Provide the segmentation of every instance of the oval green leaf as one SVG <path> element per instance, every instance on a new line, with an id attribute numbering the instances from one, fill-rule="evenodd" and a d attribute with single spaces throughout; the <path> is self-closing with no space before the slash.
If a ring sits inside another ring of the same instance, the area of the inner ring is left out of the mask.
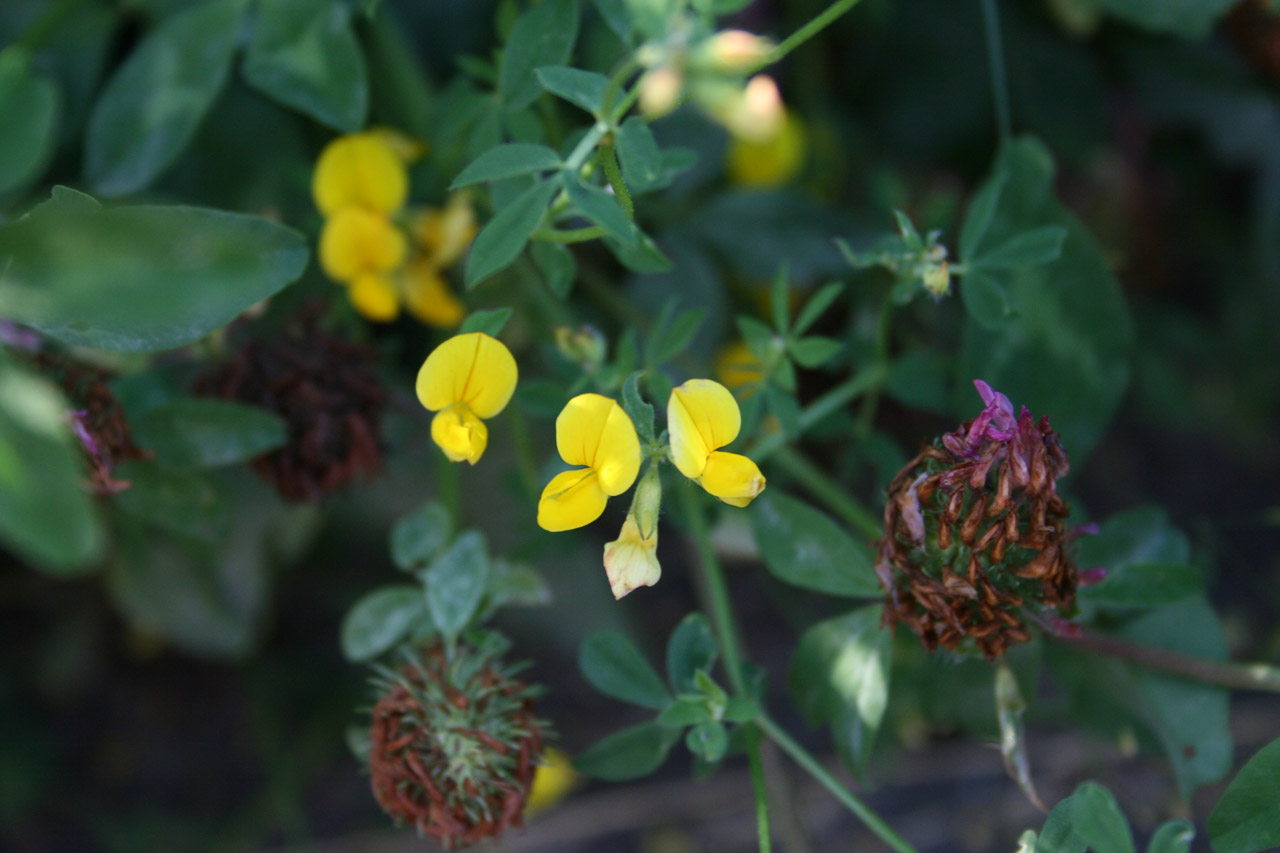
<path id="1" fill-rule="evenodd" d="M 186 399 L 160 405 L 147 410 L 133 420 L 134 436 L 139 445 L 155 453 L 160 462 L 179 467 L 217 467 L 241 463 L 281 447 L 289 437 L 285 420 L 273 412 L 243 403 L 214 399 Z"/>
<path id="2" fill-rule="evenodd" d="M 875 574 L 871 548 L 854 540 L 832 519 L 802 502 L 783 493 L 765 492 L 753 502 L 751 510 L 756 541 L 767 569 L 778 579 L 791 584 L 829 594 L 852 597 L 880 597 L 885 593 Z"/>
<path id="3" fill-rule="evenodd" d="M 1208 819 L 1207 828 L 1214 850 L 1220 853 L 1249 853 L 1280 847 L 1280 797 L 1276 796 L 1280 788 L 1280 738 L 1260 749 L 1241 769 L 1226 790 Z"/>
<path id="4" fill-rule="evenodd" d="M 399 585 L 379 588 L 365 595 L 348 611 L 342 623 L 340 636 L 342 651 L 347 660 L 357 662 L 369 660 L 392 648 L 413 632 L 420 631 L 428 620 L 426 602 L 421 588 L 413 585 Z"/>
<path id="5" fill-rule="evenodd" d="M 674 700 L 661 679 L 629 638 L 617 631 L 602 631 L 586 639 L 579 649 L 579 668 L 588 681 L 602 693 L 626 702 L 658 709 L 667 707 Z"/>
<path id="6" fill-rule="evenodd" d="M 575 759 L 573 767 L 585 775 L 608 781 L 621 781 L 641 777 L 657 769 L 664 762 L 671 747 L 680 736 L 680 729 L 664 727 L 651 722 L 624 729 L 609 736 L 593 745 Z"/>

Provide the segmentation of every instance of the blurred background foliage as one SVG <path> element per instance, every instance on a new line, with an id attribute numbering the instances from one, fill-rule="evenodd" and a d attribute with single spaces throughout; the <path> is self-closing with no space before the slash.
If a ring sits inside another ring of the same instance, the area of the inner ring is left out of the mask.
<path id="1" fill-rule="evenodd" d="M 546 474 L 527 461 L 551 458 L 552 420 L 576 374 L 551 343 L 553 326 L 593 322 L 613 342 L 628 327 L 647 333 L 669 305 L 703 312 L 695 334 L 667 336 L 671 378 L 705 375 L 718 356 L 770 316 L 769 282 L 783 268 L 797 309 L 833 279 L 846 288 L 811 330 L 843 345 L 764 387 L 746 417 L 787 419 L 854 372 L 877 367 L 875 404 L 832 411 L 765 467 L 771 490 L 751 514 L 716 525 L 716 543 L 732 561 L 735 604 L 774 698 L 785 696 L 790 652 L 848 608 L 772 576 L 766 524 L 787 518 L 784 491 L 804 492 L 806 457 L 878 512 L 885 485 L 921 442 L 977 411 L 974 376 L 1052 418 L 1074 462 L 1066 487 L 1079 519 L 1113 519 L 1095 559 L 1122 565 L 1127 542 L 1149 545 L 1145 559 L 1197 567 L 1219 617 L 1197 594 L 1132 620 L 1123 597 L 1085 602 L 1104 621 L 1118 607 L 1125 636 L 1205 654 L 1277 660 L 1280 382 L 1280 18 L 1265 0 L 1039 0 L 1000 4 L 1015 141 L 999 146 L 980 3 L 951 0 L 866 0 L 774 70 L 789 111 L 803 129 L 805 155 L 795 175 L 753 177 L 724 128 L 690 105 L 652 123 L 668 172 L 637 202 L 636 219 L 671 266 L 593 241 L 573 247 L 569 280 L 560 254 L 537 248 L 464 295 L 469 309 L 514 307 L 504 338 L 520 353 L 522 380 L 510 418 L 492 424 L 491 458 L 469 471 L 440 462 L 410 388 L 413 372 L 441 335 L 410 320 L 366 325 L 305 256 L 322 224 L 309 196 L 313 162 L 331 137 L 373 124 L 397 128 L 429 146 L 412 172 L 415 200 L 439 205 L 461 168 L 500 141 L 571 142 L 586 116 L 493 59 L 524 4 L 438 0 L 118 0 L 5 0 L 0 12 L 0 255 L 21 260 L 0 274 L 0 314 L 79 349 L 77 356 L 105 369 L 137 443 L 156 454 L 116 471 L 133 486 L 109 498 L 85 495 L 81 454 L 63 425 L 68 367 L 25 362 L 12 325 L 0 375 L 0 612 L 7 653 L 0 665 L 0 836 L 9 850 L 250 849 L 335 842 L 384 825 L 342 738 L 354 707 L 367 702 L 363 673 L 342 660 L 338 626 L 354 600 L 399 576 L 387 549 L 392 522 L 433 497 L 488 537 L 492 551 L 541 569 L 555 604 L 498 617 L 550 693 L 544 709 L 574 754 L 617 727 L 618 705 L 591 692 L 573 667 L 580 640 L 603 628 L 627 631 L 653 658 L 696 599 L 680 537 L 664 538 L 662 583 L 614 604 L 599 568 L 600 533 L 554 538 L 536 530 L 531 502 Z M 382 469 L 320 502 L 286 502 L 242 464 L 285 441 L 281 417 L 241 404 L 192 398 L 190 390 L 247 337 L 284 333 L 296 309 L 315 297 L 335 304 L 331 329 L 370 345 L 389 400 L 381 423 Z M 1071 720 L 1102 734 L 1087 760 L 1120 762 L 1113 779 L 1143 835 L 1198 785 L 1219 780 L 1268 736 L 1244 722 L 1233 754 L 1224 693 L 1150 678 L 1036 642 L 1010 656 L 1027 692 L 1043 659 L 1060 686 L 1031 707 L 1031 723 L 1055 732 Z M 899 636 L 890 705 L 867 771 L 876 805 L 913 837 L 912 815 L 943 788 L 951 827 L 926 849 L 1005 849 L 1036 814 L 1014 804 L 975 830 L 954 767 L 926 760 L 954 731 L 997 732 L 987 664 L 941 662 Z M 948 298 L 886 298 L 899 278 L 873 261 L 853 271 L 837 240 L 856 258 L 885 249 L 896 209 L 968 267 Z M 664 823 L 625 811 L 581 849 L 678 850 L 709 841 L 689 814 Z M 569 65 L 607 72 L 623 51 L 605 1 L 583 4 Z M 990 264 L 990 284 L 974 284 L 982 253 L 1038 226 L 1062 229 L 1060 256 L 1047 263 Z M 733 26 L 781 38 L 826 7 L 820 0 L 756 0 L 726 19 Z M 1088 773 L 1061 750 L 1037 755 L 1052 803 Z M 982 240 L 963 245 L 981 188 L 999 187 Z M 1177 783 L 1128 756 L 1166 741 Z M 160 91 L 144 145 L 131 137 L 140 91 Z M 815 849 L 841 849 L 842 823 L 825 822 Z M 249 305 L 275 295 L 254 321 L 218 331 Z M 481 210 L 501 209 L 518 188 L 494 185 Z M 1012 784 L 972 787 L 1017 805 Z M 835 744 L 856 765 L 869 760 L 836 734 Z M 1252 699 L 1236 712 L 1274 713 L 1275 705 Z M 822 699 L 796 702 L 818 724 Z M 685 758 L 659 778 L 684 779 Z M 901 749 L 923 760 L 894 769 Z M 1202 820 L 1216 796 L 1193 800 Z M 219 298 L 187 299 L 195 286 Z"/>

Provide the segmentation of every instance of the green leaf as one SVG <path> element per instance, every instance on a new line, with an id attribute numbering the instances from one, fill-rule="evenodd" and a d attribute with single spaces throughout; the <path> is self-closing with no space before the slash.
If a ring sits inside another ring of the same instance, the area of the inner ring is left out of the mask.
<path id="1" fill-rule="evenodd" d="M 964 274 L 961 286 L 961 297 L 969 316 L 983 328 L 990 330 L 997 329 L 1005 325 L 1012 313 L 1005 289 L 993 276 L 976 269 L 972 269 Z"/>
<path id="2" fill-rule="evenodd" d="M 429 622 L 426 602 L 421 587 L 414 585 L 397 585 L 378 588 L 362 597 L 347 613 L 343 620 L 340 637 L 343 654 L 348 661 L 355 662 L 367 661 L 391 649 L 415 632 L 420 632 Z"/>
<path id="3" fill-rule="evenodd" d="M 793 335 L 803 335 L 835 301 L 844 290 L 844 284 L 839 282 L 833 282 L 824 286 L 809 299 L 798 315 L 792 330 Z"/>
<path id="4" fill-rule="evenodd" d="M 1147 848 L 1147 853 L 1189 853 L 1192 840 L 1195 836 L 1194 826 L 1184 819 L 1174 819 L 1165 822 L 1158 828 L 1151 838 Z M 1280 843 L 1279 835 L 1277 843 Z"/>
<path id="5" fill-rule="evenodd" d="M 513 313 L 513 309 L 508 306 L 496 309 L 475 311 L 468 315 L 458 330 L 458 334 L 481 332 L 495 338 L 500 334 Z"/>
<path id="6" fill-rule="evenodd" d="M 363 54 L 352 27 L 347 6 L 339 0 L 271 0 L 259 4 L 257 29 L 246 53 L 242 69 L 246 81 L 261 93 L 336 130 L 351 133 L 364 128 L 369 110 L 369 88 Z"/>
<path id="7" fill-rule="evenodd" d="M 581 215 L 603 228 L 612 236 L 627 245 L 635 246 L 639 237 L 638 231 L 614 196 L 597 186 L 583 182 L 576 177 L 564 172 L 562 178 L 563 185 L 573 205 Z"/>
<path id="8" fill-rule="evenodd" d="M 855 610 L 841 617 L 818 623 L 804 633 L 796 647 L 788 672 L 788 689 L 792 700 L 811 726 L 829 722 L 838 745 L 852 767 L 862 767 L 870 752 L 888 702 L 892 631 L 881 627 L 882 606 L 877 604 Z"/>
<path id="9" fill-rule="evenodd" d="M 563 164 L 559 155 L 552 149 L 544 145 L 525 143 L 508 143 L 487 150 L 461 171 L 450 186 L 451 190 L 479 183 L 503 179 L 525 174 L 561 168 Z"/>
<path id="10" fill-rule="evenodd" d="M 1186 535 L 1171 525 L 1164 510 L 1155 506 L 1135 508 L 1113 516 L 1101 524 L 1098 534 L 1082 537 L 1077 547 L 1077 564 L 1083 568 L 1100 567 L 1107 569 L 1109 575 L 1121 575 L 1128 566 L 1147 563 L 1186 564 L 1190 559 L 1190 545 Z"/>
<path id="11" fill-rule="evenodd" d="M 0 312 L 14 321 L 29 325 L 68 344 L 127 351 L 167 349 L 191 343 L 232 320 L 239 312 L 270 296 L 300 275 L 308 257 L 305 241 L 300 233 L 259 217 L 188 207 L 136 206 L 97 211 L 72 203 L 45 203 L 23 219 L 0 228 Z"/>
<path id="12" fill-rule="evenodd" d="M 673 267 L 671 260 L 661 251 L 652 238 L 637 229 L 639 240 L 638 244 L 629 244 L 614 238 L 606 237 L 604 243 L 624 267 L 632 271 L 647 274 L 669 272 Z"/>
<path id="13" fill-rule="evenodd" d="M 666 653 L 666 667 L 669 684 L 677 694 L 695 691 L 695 675 L 699 670 L 710 671 L 719 653 L 718 643 L 706 617 L 700 613 L 695 612 L 687 615 L 669 637 Z"/>
<path id="14" fill-rule="evenodd" d="M 1105 787 L 1093 782 L 1085 782 L 1078 787 L 1072 797 L 1071 816 L 1074 830 L 1094 853 L 1133 853 L 1134 846 L 1129 823 L 1110 792 Z"/>
<path id="15" fill-rule="evenodd" d="M 226 533 L 230 520 L 227 506 L 222 494 L 207 477 L 193 471 L 166 467 L 152 460 L 131 460 L 118 465 L 112 473 L 115 478 L 130 483 L 129 487 L 116 495 L 112 501 L 115 506 L 143 521 L 156 524 L 169 530 L 215 543 Z"/>
<path id="16" fill-rule="evenodd" d="M 961 260 L 967 263 L 973 256 L 985 237 L 990 226 L 1004 186 L 1009 176 L 1007 172 L 997 168 L 975 194 L 968 207 L 959 240 L 959 251 Z"/>
<path id="17" fill-rule="evenodd" d="M 1154 32 L 1174 34 L 1190 38 L 1199 38 L 1208 34 L 1215 21 L 1226 13 L 1234 4 L 1234 0 L 1098 0 L 1099 5 L 1110 13 Z"/>
<path id="18" fill-rule="evenodd" d="M 413 572 L 427 564 L 444 546 L 453 534 L 454 524 L 449 511 L 440 503 L 430 501 L 396 521 L 391 530 L 389 546 L 392 560 L 399 569 L 408 572 Z"/>
<path id="19" fill-rule="evenodd" d="M 1173 603 L 1203 592 L 1203 581 L 1200 571 L 1193 566 L 1182 564 L 1150 563 L 1132 563 L 1115 572 L 1111 572 L 1100 582 L 1080 589 L 1078 594 L 1082 600 L 1098 604 L 1137 606 L 1151 606 Z"/>
<path id="20" fill-rule="evenodd" d="M 59 89 L 48 77 L 32 68 L 25 50 L 10 46 L 0 53 L 0 115 L 5 116 L 5 130 L 0 135 L 0 194 L 4 194 L 37 178 L 49 160 L 55 146 L 55 137 L 62 100 Z"/>
<path id="21" fill-rule="evenodd" d="M 660 678 L 629 638 L 617 631 L 601 631 L 583 641 L 579 651 L 579 668 L 588 681 L 602 693 L 629 703 L 660 709 L 664 708 L 672 702 L 672 697 Z"/>
<path id="22" fill-rule="evenodd" d="M 833 595 L 853 597 L 881 597 L 885 593 L 875 573 L 871 548 L 852 538 L 830 518 L 806 504 L 786 494 L 769 491 L 761 495 L 752 503 L 751 512 L 756 541 L 767 569 L 780 580 L 798 586 Z"/>
<path id="23" fill-rule="evenodd" d="M 1026 231 L 1007 240 L 989 251 L 981 253 L 969 262 L 970 267 L 988 269 L 1005 269 L 1050 263 L 1061 257 L 1062 246 L 1067 234 L 1066 229 L 1060 226 L 1046 226 Z"/>
<path id="24" fill-rule="evenodd" d="M 1011 399 L 1017 407 L 1025 404 L 1037 415 L 1048 414 L 1074 464 L 1079 464 L 1112 418 L 1128 380 L 1132 329 L 1123 297 L 1107 257 L 1090 235 L 1053 195 L 1054 165 L 1046 147 L 1030 137 L 1004 143 L 992 171 L 1009 175 L 994 211 L 987 239 L 997 245 L 1034 227 L 1057 226 L 1067 229 L 1061 257 L 1053 264 L 1023 267 L 1003 273 L 1001 279 L 1012 315 L 996 328 L 986 328 L 976 319 L 965 324 L 955 370 L 952 410 L 967 419 L 977 413 L 979 401 L 971 386 L 973 378 L 982 378 Z M 974 275 L 965 275 L 961 295 L 973 289 Z M 997 312 L 985 312 L 968 309 L 993 321 Z"/>
<path id="25" fill-rule="evenodd" d="M 171 165 L 183 151 L 225 83 L 234 51 L 244 0 L 206 0 L 169 16 L 138 45 L 107 83 L 90 116 L 86 132 L 84 174 L 99 193 L 117 197 L 143 188 Z"/>
<path id="26" fill-rule="evenodd" d="M 844 346 L 842 342 L 829 338 L 817 336 L 811 336 L 790 342 L 787 350 L 797 364 L 803 367 L 812 369 L 821 367 L 842 350 Z"/>
<path id="27" fill-rule="evenodd" d="M 1087 844 L 1075 831 L 1072 820 L 1073 797 L 1067 797 L 1059 802 L 1050 812 L 1035 844 L 1034 853 L 1086 853 Z"/>
<path id="28" fill-rule="evenodd" d="M 1208 819 L 1207 828 L 1213 849 L 1219 853 L 1249 853 L 1280 847 L 1280 799 L 1275 795 L 1280 789 L 1280 738 L 1263 747 L 1244 765 L 1223 794 Z"/>
<path id="29" fill-rule="evenodd" d="M 702 309 L 690 309 L 679 313 L 669 325 L 655 326 L 655 330 L 646 347 L 646 363 L 655 367 L 663 364 L 683 352 L 691 344 L 706 316 L 707 312 Z"/>
<path id="30" fill-rule="evenodd" d="M 604 97 L 610 80 L 602 74 L 561 65 L 552 65 L 536 69 L 536 75 L 539 82 L 544 89 L 578 106 L 597 117 L 602 115 Z"/>
<path id="31" fill-rule="evenodd" d="M 711 713 L 703 696 L 693 696 L 679 697 L 675 702 L 660 713 L 656 720 L 658 724 L 665 727 L 682 729 L 687 726 L 711 721 Z"/>
<path id="32" fill-rule="evenodd" d="M 650 722 L 630 727 L 617 732 L 596 743 L 577 757 L 573 763 L 576 770 L 584 775 L 608 781 L 623 781 L 640 777 L 653 772 L 664 762 L 671 747 L 680 738 L 680 730 L 666 727 Z"/>
<path id="33" fill-rule="evenodd" d="M 647 122 L 639 116 L 632 116 L 622 123 L 616 134 L 616 147 L 624 179 L 633 196 L 659 189 L 670 182 L 670 174 L 663 160 L 663 155 Z"/>
<path id="34" fill-rule="evenodd" d="M 621 38 L 625 41 L 630 33 L 631 20 L 626 0 L 594 0 L 595 7 L 610 28 Z"/>
<path id="35" fill-rule="evenodd" d="M 723 719 L 729 722 L 739 723 L 752 721 L 761 715 L 761 709 L 755 701 L 746 697 L 731 697 L 725 707 Z"/>
<path id="36" fill-rule="evenodd" d="M 542 574 L 527 565 L 515 563 L 499 558 L 493 561 L 486 591 L 486 614 L 490 614 L 500 608 L 508 606 L 542 606 L 552 603 L 553 596 L 550 588 Z"/>
<path id="37" fill-rule="evenodd" d="M 426 597 L 428 612 L 434 625 L 447 638 L 456 638 L 467 625 L 478 608 L 486 588 L 490 565 L 484 538 L 479 532 L 471 530 L 463 533 L 445 550 L 433 560 L 422 576 L 427 588 Z"/>
<path id="38" fill-rule="evenodd" d="M 728 746 L 728 734 L 723 724 L 717 721 L 707 721 L 693 726 L 686 734 L 685 743 L 690 752 L 708 762 L 715 762 L 723 758 Z"/>
<path id="39" fill-rule="evenodd" d="M 577 276 L 577 264 L 572 252 L 565 246 L 555 243 L 538 241 L 531 244 L 530 253 L 535 265 L 542 274 L 548 288 L 557 299 L 563 300 L 567 298 Z"/>
<path id="40" fill-rule="evenodd" d="M 654 415 L 654 407 L 640 396 L 638 381 L 645 371 L 633 371 L 623 385 L 622 392 L 622 407 L 633 423 L 643 447 L 653 444 L 655 438 Z"/>
<path id="41" fill-rule="evenodd" d="M 790 299 L 787 268 L 784 263 L 772 279 L 769 290 L 770 313 L 775 330 L 783 336 L 787 333 L 790 322 Z"/>
<path id="42" fill-rule="evenodd" d="M 778 339 L 773 329 L 759 320 L 752 317 L 740 315 L 734 320 L 748 348 L 756 358 L 763 362 L 767 363 L 773 360 L 775 343 Z"/>
<path id="43" fill-rule="evenodd" d="M 180 467 L 218 467 L 247 461 L 282 446 L 288 438 L 288 426 L 279 415 L 261 408 L 227 400 L 190 398 L 153 407 L 135 418 L 132 426 L 137 443 L 154 452 L 159 462 Z"/>
<path id="44" fill-rule="evenodd" d="M 46 381 L 10 364 L 0 364 L 0 539 L 22 559 L 49 575 L 70 576 L 92 569 L 105 541 L 96 511 L 81 485 L 84 466 L 80 451 L 67 426 L 68 405 L 59 392 Z"/>
<path id="45" fill-rule="evenodd" d="M 925 244 L 908 215 L 902 211 L 896 209 L 892 211 L 903 243 L 908 250 L 915 252 L 925 249 Z"/>
<path id="46" fill-rule="evenodd" d="M 480 282 L 509 265 L 519 255 L 542 218 L 548 203 L 558 188 L 558 182 L 548 180 L 539 182 L 522 193 L 504 207 L 480 230 L 472 244 L 466 263 L 465 276 L 466 287 L 469 291 Z M 547 0 L 546 5 L 555 0 Z"/>
<path id="47" fill-rule="evenodd" d="M 504 104 L 515 109 L 527 106 L 539 95 L 540 88 L 534 71 L 540 67 L 565 63 L 569 58 L 578 34 L 579 20 L 579 5 L 577 0 L 543 0 L 523 13 L 512 27 L 503 54 L 499 77 L 498 92 Z"/>

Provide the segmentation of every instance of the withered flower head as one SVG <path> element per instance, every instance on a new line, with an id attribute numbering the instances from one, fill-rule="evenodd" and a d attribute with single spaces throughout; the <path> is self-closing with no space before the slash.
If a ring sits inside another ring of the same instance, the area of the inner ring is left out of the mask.
<path id="1" fill-rule="evenodd" d="M 495 651 L 459 644 L 450 652 L 438 645 L 408 653 L 407 662 L 377 685 L 384 693 L 372 710 L 371 745 L 368 762 L 374 796 L 384 811 L 398 822 L 414 826 L 421 835 L 433 837 L 448 850 L 496 836 L 508 827 L 521 825 L 522 815 L 543 746 L 542 723 L 535 717 L 533 703 L 540 690 L 513 679 L 516 669 L 497 661 Z"/>
<path id="2" fill-rule="evenodd" d="M 122 408 L 107 383 L 111 377 L 106 371 L 74 360 L 66 356 L 46 351 L 38 353 L 34 358 L 36 365 L 61 387 L 73 408 L 67 413 L 71 428 L 82 448 L 88 471 L 87 489 L 98 495 L 112 495 L 129 488 L 129 482 L 115 478 L 112 473 L 116 465 L 131 459 L 145 458 L 150 455 L 134 444 L 130 428 Z"/>
<path id="3" fill-rule="evenodd" d="M 924 448 L 891 482 L 885 513 L 885 536 L 879 543 L 876 570 L 887 591 L 885 622 L 905 621 L 918 634 L 927 649 L 979 650 L 990 660 L 1002 655 L 1009 645 L 1030 639 L 1023 610 L 1035 613 L 1069 607 L 1073 603 L 1078 573 L 1066 550 L 1065 518 L 1069 507 L 1056 491 L 1056 480 L 1069 471 L 1069 461 L 1045 415 L 1037 423 L 1024 405 L 1016 419 L 1010 401 L 978 379 L 975 384 L 986 406 L 978 416 Z"/>
<path id="4" fill-rule="evenodd" d="M 288 441 L 282 448 L 257 458 L 252 465 L 263 477 L 273 482 L 283 497 L 292 500 L 318 500 L 361 475 L 377 473 L 382 463 L 378 437 L 386 394 L 376 372 L 377 354 L 372 348 L 333 335 L 322 328 L 323 304 L 312 304 L 302 309 L 276 337 L 248 340 L 229 362 L 197 382 L 196 392 L 257 405 L 279 414 L 288 423 Z"/>

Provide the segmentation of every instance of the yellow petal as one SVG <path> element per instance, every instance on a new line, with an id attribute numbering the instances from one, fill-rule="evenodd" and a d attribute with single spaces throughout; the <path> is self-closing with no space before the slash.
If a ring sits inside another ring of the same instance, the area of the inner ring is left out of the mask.
<path id="1" fill-rule="evenodd" d="M 388 215 L 403 206 L 408 190 L 408 178 L 405 165 L 390 145 L 376 134 L 362 133 L 340 137 L 332 141 L 322 152 L 317 162 L 312 183 L 313 198 L 323 215 L 330 216 L 347 207 L 357 207 Z"/>
<path id="2" fill-rule="evenodd" d="M 600 486 L 607 495 L 619 495 L 631 486 L 638 474 L 641 461 L 640 445 L 634 426 L 624 410 L 613 399 L 596 394 L 582 394 L 571 399 L 556 419 L 557 450 L 568 464 L 590 466 L 599 476 Z"/>
<path id="3" fill-rule="evenodd" d="M 447 407 L 437 413 L 432 422 L 431 431 L 433 440 L 451 461 L 466 461 L 473 465 L 480 459 L 487 445 L 487 427 L 467 405 L 459 403 Z"/>
<path id="4" fill-rule="evenodd" d="M 406 252 L 405 236 L 384 216 L 358 208 L 346 208 L 326 221 L 319 243 L 320 266 L 329 277 L 339 281 L 349 282 L 366 273 L 386 273 L 403 264 Z"/>
<path id="5" fill-rule="evenodd" d="M 465 316 L 465 307 L 457 297 L 432 262 L 419 261 L 412 264 L 406 269 L 403 280 L 405 302 L 410 313 L 425 324 L 438 328 L 455 328 Z"/>
<path id="6" fill-rule="evenodd" d="M 692 379 L 674 389 L 668 403 L 668 429 L 673 462 L 685 476 L 695 479 L 701 475 L 709 453 L 730 443 L 737 437 L 741 424 L 740 410 L 731 392 L 718 382 L 706 379 Z"/>
<path id="7" fill-rule="evenodd" d="M 468 193 L 460 192 L 452 196 L 443 210 L 428 208 L 412 219 L 410 228 L 415 240 L 436 266 L 442 268 L 450 266 L 463 255 L 477 232 L 475 213 Z"/>
<path id="8" fill-rule="evenodd" d="M 556 475 L 543 490 L 538 506 L 537 523 L 544 529 L 555 532 L 579 528 L 594 521 L 602 514 L 607 502 L 607 496 L 601 487 L 593 470 L 579 468 Z"/>
<path id="9" fill-rule="evenodd" d="M 563 800 L 578 783 L 579 775 L 573 770 L 571 758 L 564 752 L 555 748 L 546 748 L 543 753 L 527 798 L 525 809 L 526 816 L 533 815 L 548 810 Z"/>
<path id="10" fill-rule="evenodd" d="M 721 451 L 717 451 L 710 454 L 699 481 L 705 490 L 726 503 L 739 507 L 746 507 L 765 487 L 766 481 L 755 462 L 743 455 Z"/>
<path id="11" fill-rule="evenodd" d="M 428 410 L 435 411 L 457 402 L 466 403 L 479 418 L 491 418 L 503 410 L 514 391 L 518 376 L 515 360 L 505 345 L 484 333 L 468 333 L 450 338 L 435 349 L 425 361 L 417 376 L 416 389 L 420 401 Z"/>
<path id="12" fill-rule="evenodd" d="M 648 539 L 642 538 L 635 517 L 629 513 L 624 523 L 618 539 L 604 546 L 604 564 L 612 592 L 618 600 L 640 586 L 653 586 L 659 579 L 662 572 L 656 555 L 657 537 L 656 528 Z"/>
<path id="13" fill-rule="evenodd" d="M 403 162 L 407 164 L 415 162 L 425 154 L 428 146 L 425 141 L 412 137 L 397 129 L 384 126 L 376 126 L 368 129 L 366 133 L 376 137 L 394 153 Z"/>
<path id="14" fill-rule="evenodd" d="M 727 155 L 727 169 L 729 180 L 736 185 L 744 187 L 772 187 L 782 185 L 794 178 L 804 165 L 808 144 L 803 125 L 793 116 L 788 115 L 776 133 L 763 140 L 754 140 L 743 137 L 732 138 Z"/>
<path id="15" fill-rule="evenodd" d="M 400 307 L 398 294 L 392 282 L 384 276 L 371 273 L 362 275 L 349 286 L 348 293 L 349 300 L 359 313 L 369 320 L 377 322 L 390 322 L 398 318 Z"/>

